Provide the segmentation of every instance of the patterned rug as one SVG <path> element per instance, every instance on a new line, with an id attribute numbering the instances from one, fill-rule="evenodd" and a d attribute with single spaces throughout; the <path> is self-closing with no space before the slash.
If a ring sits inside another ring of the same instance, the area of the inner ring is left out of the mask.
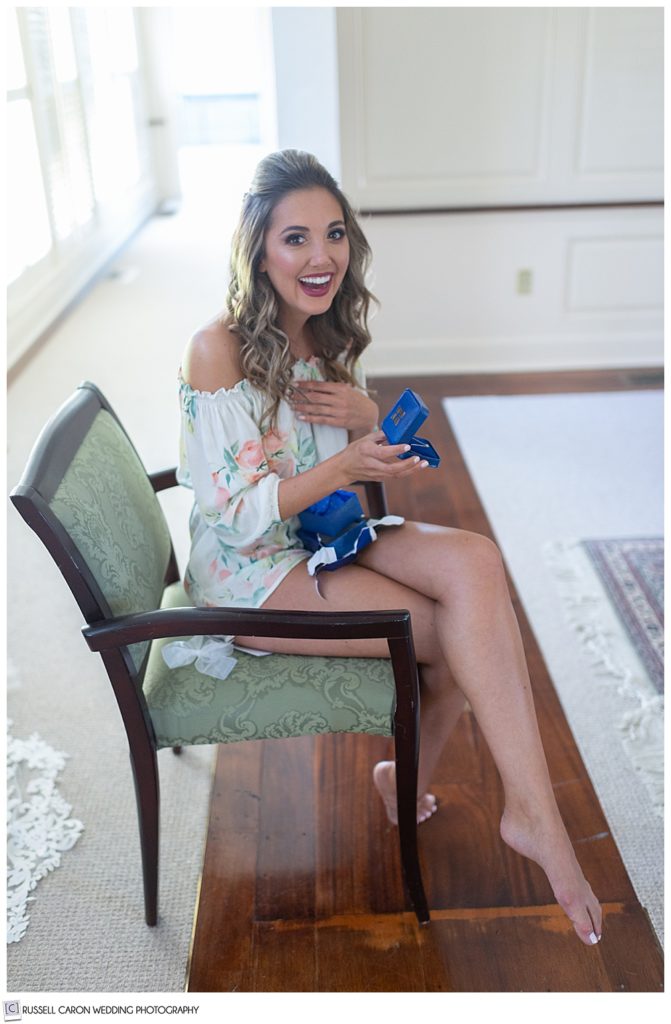
<path id="1" fill-rule="evenodd" d="M 622 622 L 658 693 L 664 693 L 664 546 L 662 538 L 628 538 L 624 539 L 586 540 L 583 543 Z"/>
<path id="2" fill-rule="evenodd" d="M 544 556 L 553 575 L 564 605 L 567 620 L 577 637 L 592 680 L 614 686 L 623 703 L 617 726 L 627 755 L 648 791 L 655 814 L 662 817 L 664 802 L 664 730 L 663 539 L 656 537 L 642 538 L 619 538 L 558 541 L 545 545 Z"/>

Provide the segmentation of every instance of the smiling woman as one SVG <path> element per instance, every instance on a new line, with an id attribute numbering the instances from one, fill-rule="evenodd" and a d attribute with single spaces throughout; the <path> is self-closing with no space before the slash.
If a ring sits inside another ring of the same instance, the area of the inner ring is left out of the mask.
<path id="1" fill-rule="evenodd" d="M 595 944 L 601 936 L 601 909 L 580 868 L 558 810 L 539 735 L 524 652 L 500 554 L 486 536 L 410 521 L 394 527 L 357 554 L 356 561 L 327 574 L 319 594 L 306 566 L 311 554 L 299 536 L 301 511 L 358 481 L 387 481 L 420 473 L 428 464 L 415 455 L 405 459 L 409 444 L 390 444 L 378 424 L 378 407 L 367 393 L 359 357 L 370 341 L 366 317 L 371 296 L 364 283 L 370 250 L 349 203 L 327 171 L 311 155 L 290 150 L 270 155 L 261 163 L 243 206 L 233 241 L 227 311 L 191 338 L 181 367 L 182 445 L 178 480 L 195 491 L 191 523 L 192 545 L 184 583 L 196 605 L 342 610 L 409 609 L 421 683 L 421 736 L 417 821 L 427 820 L 438 807 L 428 788 L 438 759 L 468 699 L 500 772 L 506 794 L 500 834 L 513 849 L 540 863 L 583 944 Z M 389 658 L 385 640 L 344 640 L 335 636 L 327 641 L 242 637 L 243 644 L 284 653 Z M 395 763 L 377 763 L 372 779 L 391 821 L 396 824 Z"/>
<path id="2" fill-rule="evenodd" d="M 221 319 L 239 339 L 240 374 L 271 397 L 267 414 L 272 421 L 291 384 L 295 358 L 320 357 L 325 379 L 351 385 L 357 384 L 354 369 L 361 354 L 371 340 L 366 318 L 373 297 L 365 282 L 371 251 L 349 203 L 329 173 L 313 156 L 286 149 L 261 161 L 244 201 L 232 242 L 230 279 L 225 316 Z M 325 296 L 312 295 L 299 284 L 299 277 L 325 277 L 324 270 L 339 280 L 327 287 Z M 272 276 L 285 282 L 280 294 L 273 285 Z M 312 302 L 306 309 L 292 309 L 295 302 Z M 308 205 L 294 203 L 299 192 Z"/>
<path id="3" fill-rule="evenodd" d="M 292 192 L 278 203 L 273 213 L 265 239 L 265 254 L 259 265 L 259 271 L 267 276 L 278 298 L 279 318 L 287 334 L 309 355 L 313 354 L 305 318 L 327 312 L 343 280 L 349 264 L 349 244 L 342 212 L 338 200 L 323 188 Z M 293 222 L 300 216 L 304 223 L 300 225 Z"/>

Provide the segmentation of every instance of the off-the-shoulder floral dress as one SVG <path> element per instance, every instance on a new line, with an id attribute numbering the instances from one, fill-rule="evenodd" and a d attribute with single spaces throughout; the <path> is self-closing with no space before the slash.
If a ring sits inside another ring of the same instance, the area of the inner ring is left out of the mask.
<path id="1" fill-rule="evenodd" d="M 278 505 L 278 482 L 307 470 L 346 447 L 347 429 L 299 421 L 287 401 L 281 401 L 276 428 L 260 427 L 266 399 L 263 393 L 244 379 L 231 388 L 211 393 L 194 390 L 180 376 L 181 424 L 178 482 L 193 490 L 195 499 L 190 519 L 191 547 L 184 583 L 194 603 L 199 606 L 260 607 L 294 566 L 311 556 L 297 536 L 298 516 L 282 521 Z M 294 363 L 293 379 L 324 379 L 319 358 Z M 357 385 L 365 387 L 363 370 L 356 366 Z"/>

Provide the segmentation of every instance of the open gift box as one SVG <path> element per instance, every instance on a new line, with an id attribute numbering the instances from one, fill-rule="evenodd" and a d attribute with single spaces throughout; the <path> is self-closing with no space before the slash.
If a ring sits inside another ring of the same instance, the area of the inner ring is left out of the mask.
<path id="1" fill-rule="evenodd" d="M 332 571 L 355 560 L 359 552 L 377 539 L 376 528 L 403 525 L 402 517 L 386 515 L 379 519 L 367 519 L 355 492 L 339 489 L 311 506 L 299 514 L 300 527 L 296 533 L 306 549 L 313 553 L 308 562 L 308 573 L 313 577 L 323 570 Z"/>
<path id="2" fill-rule="evenodd" d="M 431 443 L 426 439 L 416 436 L 416 431 L 428 417 L 429 413 L 428 409 L 419 396 L 410 389 L 405 389 L 398 400 L 382 422 L 381 427 L 390 444 L 410 444 L 410 450 L 398 457 L 404 459 L 416 456 L 425 461 L 432 467 L 437 467 L 440 463 L 440 457 Z"/>
<path id="3" fill-rule="evenodd" d="M 356 492 L 339 489 L 311 506 L 299 514 L 301 526 L 298 535 L 309 550 L 316 550 L 323 545 L 330 545 L 334 540 L 354 526 L 358 526 L 364 519 L 364 513 Z"/>

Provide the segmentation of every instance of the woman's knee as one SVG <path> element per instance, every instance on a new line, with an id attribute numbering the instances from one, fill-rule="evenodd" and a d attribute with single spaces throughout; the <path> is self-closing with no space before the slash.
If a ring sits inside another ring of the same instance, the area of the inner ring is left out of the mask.
<path id="1" fill-rule="evenodd" d="M 486 536 L 468 531 L 460 531 L 453 552 L 457 584 L 496 587 L 506 583 L 506 576 L 503 558 L 498 546 Z"/>

